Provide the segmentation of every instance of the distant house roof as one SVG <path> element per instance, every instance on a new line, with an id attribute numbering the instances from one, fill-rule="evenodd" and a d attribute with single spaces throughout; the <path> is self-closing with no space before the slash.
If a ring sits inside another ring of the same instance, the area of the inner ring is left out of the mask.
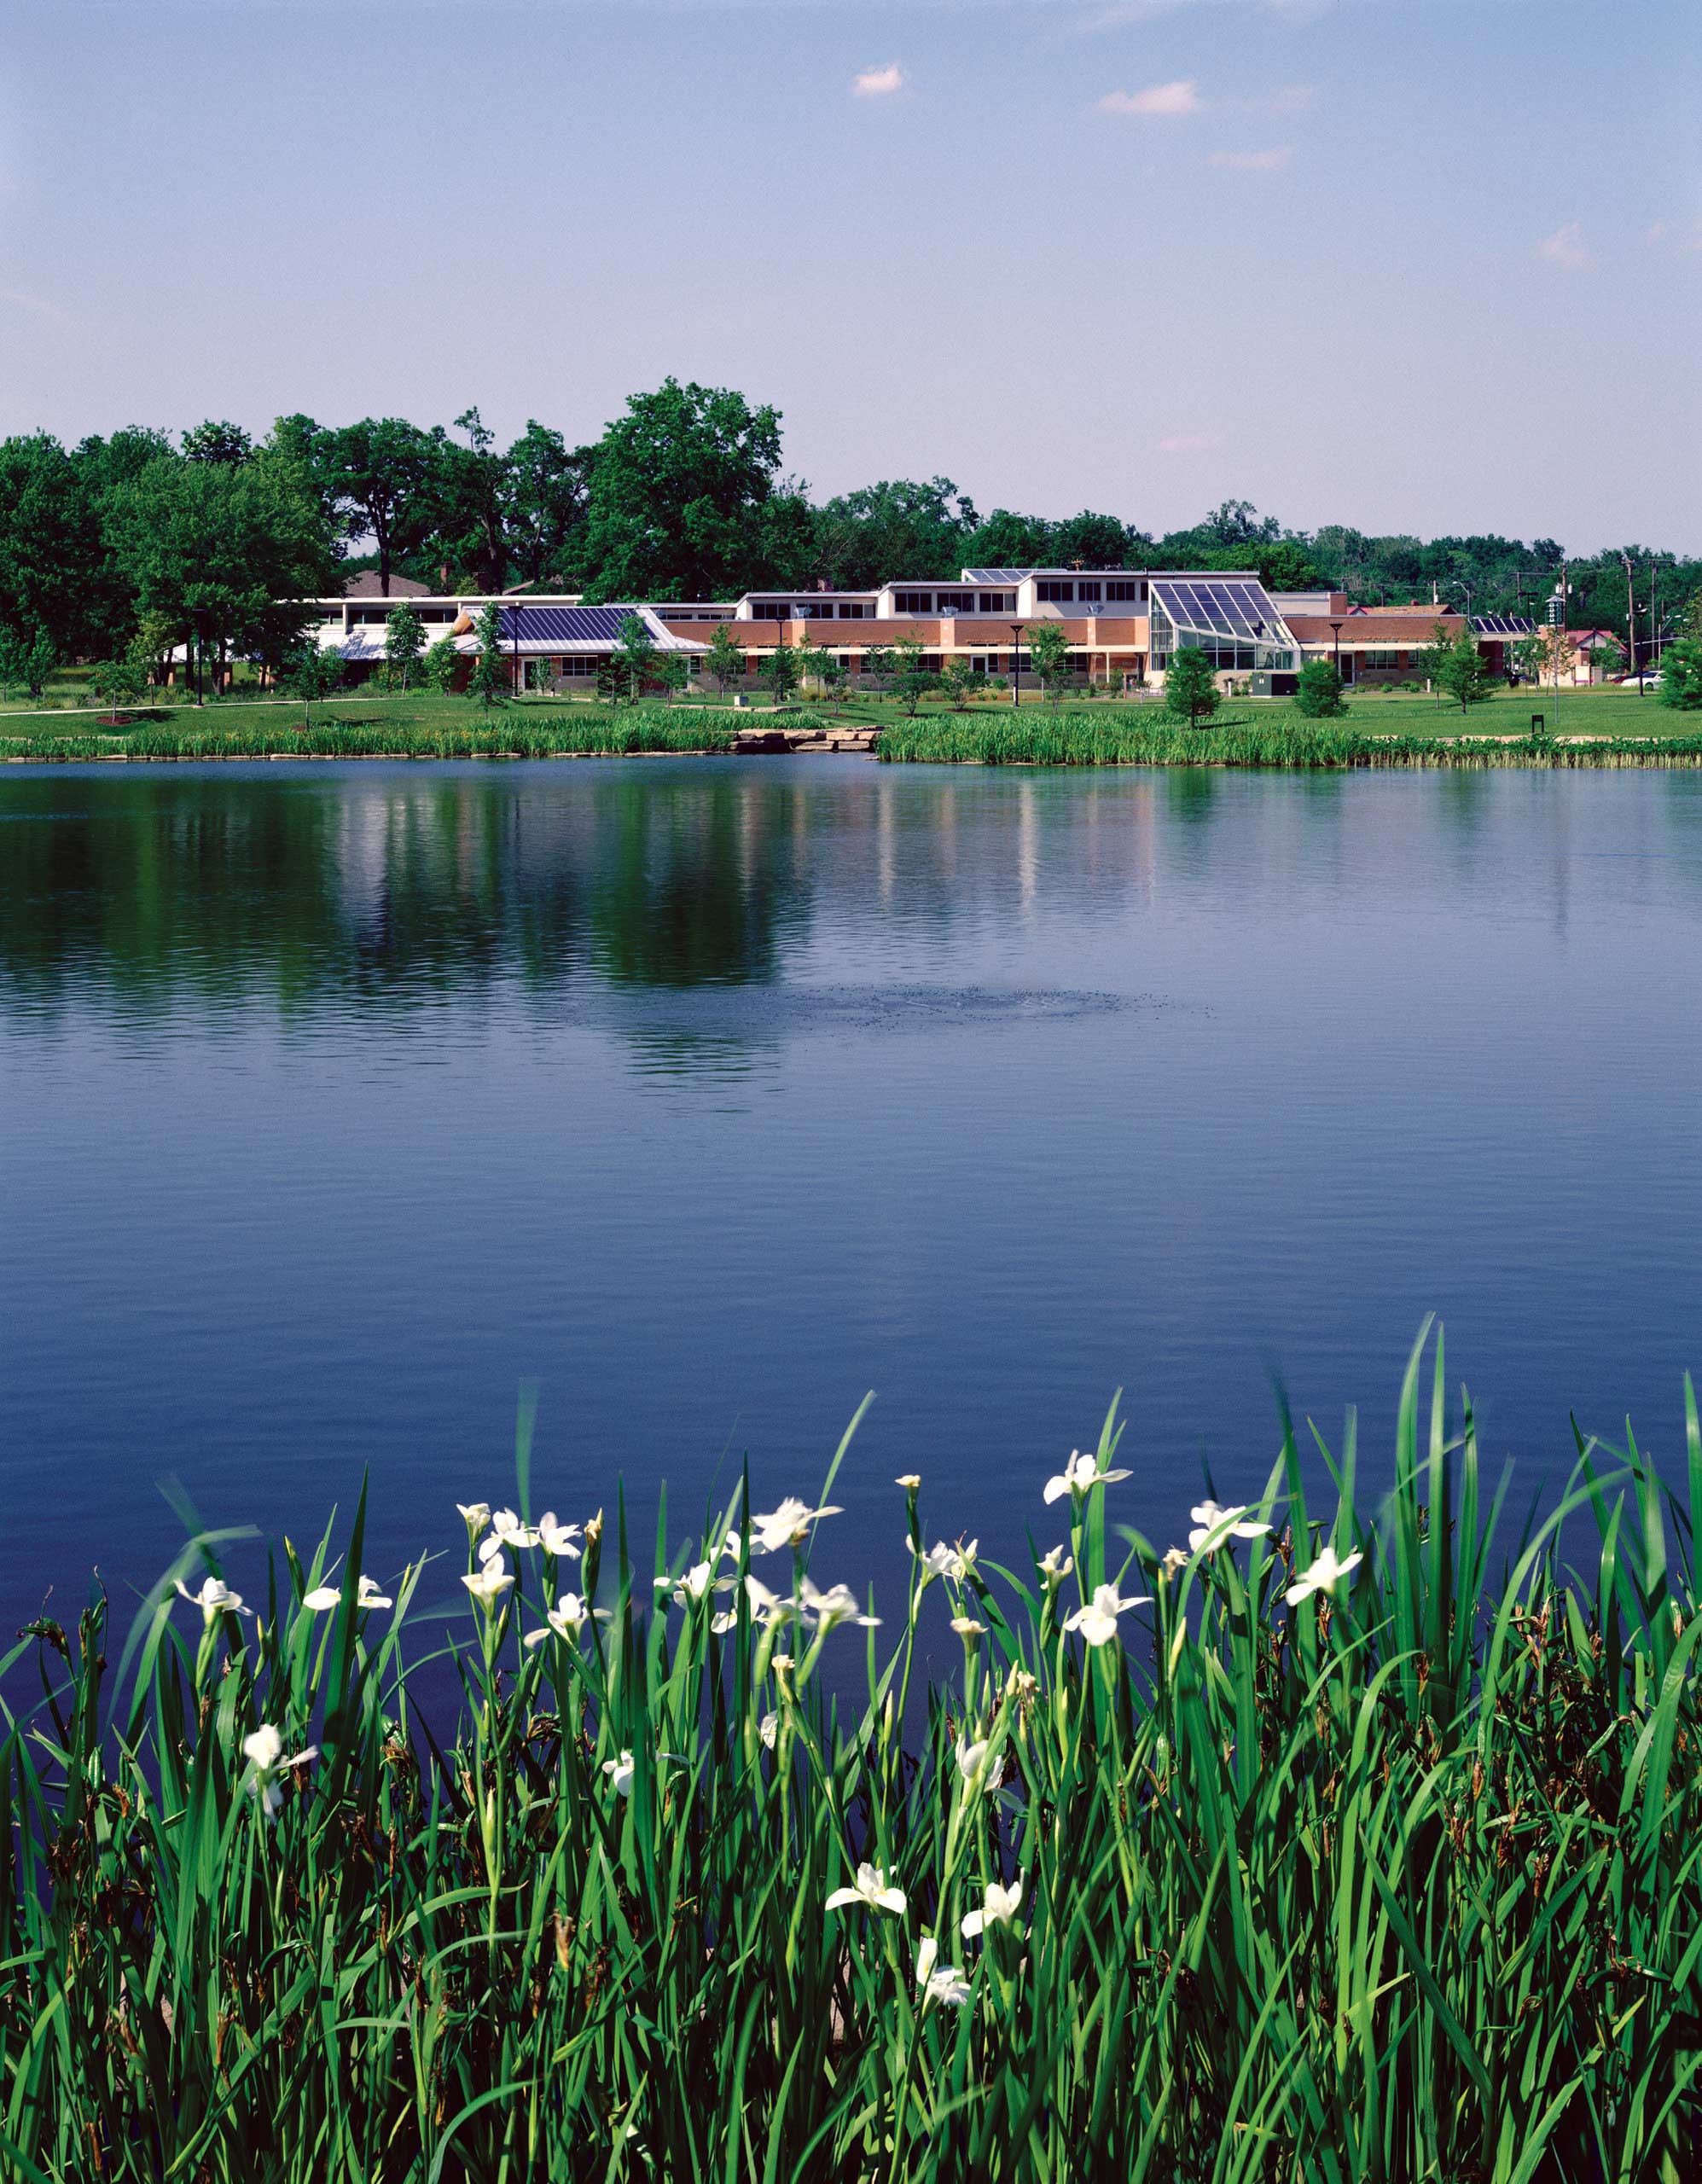
<path id="1" fill-rule="evenodd" d="M 434 595 L 427 584 L 392 574 L 387 595 L 381 589 L 378 571 L 365 569 L 347 579 L 343 587 L 343 596 L 349 599 L 374 599 L 389 596 L 399 599 L 430 597 Z"/>

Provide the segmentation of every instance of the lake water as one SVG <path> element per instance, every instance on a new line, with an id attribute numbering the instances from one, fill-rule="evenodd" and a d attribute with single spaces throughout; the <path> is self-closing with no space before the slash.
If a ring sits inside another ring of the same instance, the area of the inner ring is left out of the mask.
<path id="1" fill-rule="evenodd" d="M 1273 1378 L 1333 1438 L 1356 1400 L 1367 1485 L 1385 1485 L 1398 1373 L 1423 1313 L 1446 1316 L 1452 1372 L 1470 1380 L 1490 1451 L 1532 1490 L 1570 1459 L 1568 1414 L 1616 1436 L 1626 1411 L 1669 1465 L 1682 1457 L 1681 1370 L 1701 1364 L 1702 775 L 1682 772 L 1317 776 L 890 770 L 851 759 L 447 766 L 386 764 L 0 770 L 0 1630 L 42 1602 L 73 1608 L 96 1560 L 116 1588 L 152 1578 L 183 1536 L 160 1483 L 174 1478 L 206 1520 L 308 1538 L 372 1470 L 375 1571 L 459 1537 L 452 1502 L 510 1489 L 517 1387 L 539 1382 L 535 1502 L 581 1519 L 624 1481 L 647 1524 L 660 1481 L 688 1514 L 749 1455 L 759 1500 L 812 1488 L 864 1391 L 878 1395 L 847 1462 L 817 1569 L 891 1592 L 902 1576 L 900 1471 L 922 1472 L 929 1527 L 1010 1553 L 1062 1531 L 1037 1490 L 1123 1386 L 1130 1420 L 1116 1513 L 1164 1542 L 1178 1535 L 1207 1462 L 1223 1497 L 1257 1490 L 1276 1450 Z"/>

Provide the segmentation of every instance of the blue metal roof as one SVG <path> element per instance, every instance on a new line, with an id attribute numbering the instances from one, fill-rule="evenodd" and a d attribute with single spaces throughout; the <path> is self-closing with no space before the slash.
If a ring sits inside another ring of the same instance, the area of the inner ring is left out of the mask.
<path id="1" fill-rule="evenodd" d="M 517 636 L 528 642 L 565 643 L 617 642 L 624 623 L 640 613 L 636 607 L 625 605 L 571 607 L 522 605 L 519 608 L 505 607 L 500 610 L 503 641 L 511 642 Z"/>

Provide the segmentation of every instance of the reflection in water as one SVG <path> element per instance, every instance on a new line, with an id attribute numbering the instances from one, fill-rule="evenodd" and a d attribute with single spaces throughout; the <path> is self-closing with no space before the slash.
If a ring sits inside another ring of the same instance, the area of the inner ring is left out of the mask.
<path id="1" fill-rule="evenodd" d="M 7 783 L 0 874 L 0 998 L 59 1008 L 73 983 L 108 979 L 134 1009 L 184 989 L 248 1001 L 264 986 L 287 1013 L 339 990 L 375 1008 L 502 979 L 549 989 L 587 967 L 607 984 L 674 988 L 765 981 L 775 974 L 776 925 L 807 915 L 810 877 L 793 844 L 794 801 L 743 772 L 702 766 L 691 780 L 613 769 L 572 795 L 552 794 L 533 770 L 280 781 L 275 772 L 191 775 L 139 769 L 119 778 L 32 775 Z"/>
<path id="2" fill-rule="evenodd" d="M 1274 1454 L 1266 1361 L 1327 1430 L 1349 1397 L 1366 1404 L 1363 1475 L 1380 1483 L 1389 1401 L 1420 1316 L 1440 1309 L 1496 1459 L 1570 1462 L 1569 1404 L 1591 1428 L 1634 1412 L 1662 1455 L 1682 1446 L 1677 1374 L 1702 1362 L 1702 1175 L 1684 1089 L 1702 1073 L 1702 1019 L 1688 1002 L 1702 928 L 1702 778 L 1692 774 L 1339 775 L 896 769 L 829 759 L 0 770 L 0 1489 L 9 1514 L 0 1630 L 102 1554 L 114 1580 L 152 1578 L 176 1542 L 154 1480 L 174 1472 L 211 1519 L 302 1533 L 372 1467 L 375 1574 L 454 1531 L 453 1502 L 513 1492 L 507 1428 L 519 1380 L 540 1377 L 539 1503 L 588 1515 L 622 1471 L 641 1511 L 665 1478 L 699 1507 L 723 1455 L 775 1494 L 809 1490 L 863 1391 L 880 1395 L 836 1487 L 824 1577 L 902 1588 L 908 1564 L 891 1478 L 921 1470 L 932 1524 L 1009 1559 L 1054 1537 L 1037 1485 L 1129 1389 L 1127 1521 L 1161 1540 L 1185 1536 L 1203 1447 L 1223 1500 L 1259 1492 Z"/>

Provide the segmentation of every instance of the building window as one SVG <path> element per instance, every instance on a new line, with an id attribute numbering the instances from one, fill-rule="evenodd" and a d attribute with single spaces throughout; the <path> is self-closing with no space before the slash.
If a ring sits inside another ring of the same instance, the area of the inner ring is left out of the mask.
<path id="1" fill-rule="evenodd" d="M 840 601 L 837 608 L 839 619 L 866 619 L 869 610 L 863 601 Z"/>
<path id="2" fill-rule="evenodd" d="M 595 677 L 598 663 L 593 656 L 581 654 L 565 657 L 560 664 L 559 673 L 564 678 L 585 678 Z"/>
<path id="3" fill-rule="evenodd" d="M 1037 584 L 1037 596 L 1039 601 L 1048 602 L 1071 602 L 1075 599 L 1075 586 L 1073 581 L 1050 579 L 1040 579 Z"/>
<path id="4" fill-rule="evenodd" d="M 1083 580 L 1078 585 L 1078 598 L 1083 602 L 1097 602 L 1101 597 L 1102 588 L 1101 582 L 1095 580 Z"/>
<path id="5" fill-rule="evenodd" d="M 941 671 L 942 661 L 941 655 L 937 653 L 925 653 L 922 659 L 922 671 L 931 675 L 937 675 Z"/>
<path id="6" fill-rule="evenodd" d="M 894 594 L 894 611 L 900 615 L 928 615 L 933 612 L 933 593 L 922 591 L 900 591 Z"/>
<path id="7" fill-rule="evenodd" d="M 1402 663 L 1402 654 L 1397 648 L 1373 648 L 1362 651 L 1359 655 L 1361 665 L 1368 671 L 1391 671 L 1397 668 Z"/>
<path id="8" fill-rule="evenodd" d="M 937 603 L 938 611 L 944 613 L 952 612 L 973 613 L 975 606 L 975 596 L 973 592 L 944 591 L 938 594 Z"/>
<path id="9" fill-rule="evenodd" d="M 1007 592 L 983 592 L 979 595 L 979 611 L 984 614 L 1009 614 L 1014 613 L 1014 594 Z"/>
<path id="10" fill-rule="evenodd" d="M 1146 593 L 1145 581 L 1125 579 L 1111 579 L 1105 584 L 1105 595 L 1107 601 L 1136 602 L 1144 600 Z"/>

